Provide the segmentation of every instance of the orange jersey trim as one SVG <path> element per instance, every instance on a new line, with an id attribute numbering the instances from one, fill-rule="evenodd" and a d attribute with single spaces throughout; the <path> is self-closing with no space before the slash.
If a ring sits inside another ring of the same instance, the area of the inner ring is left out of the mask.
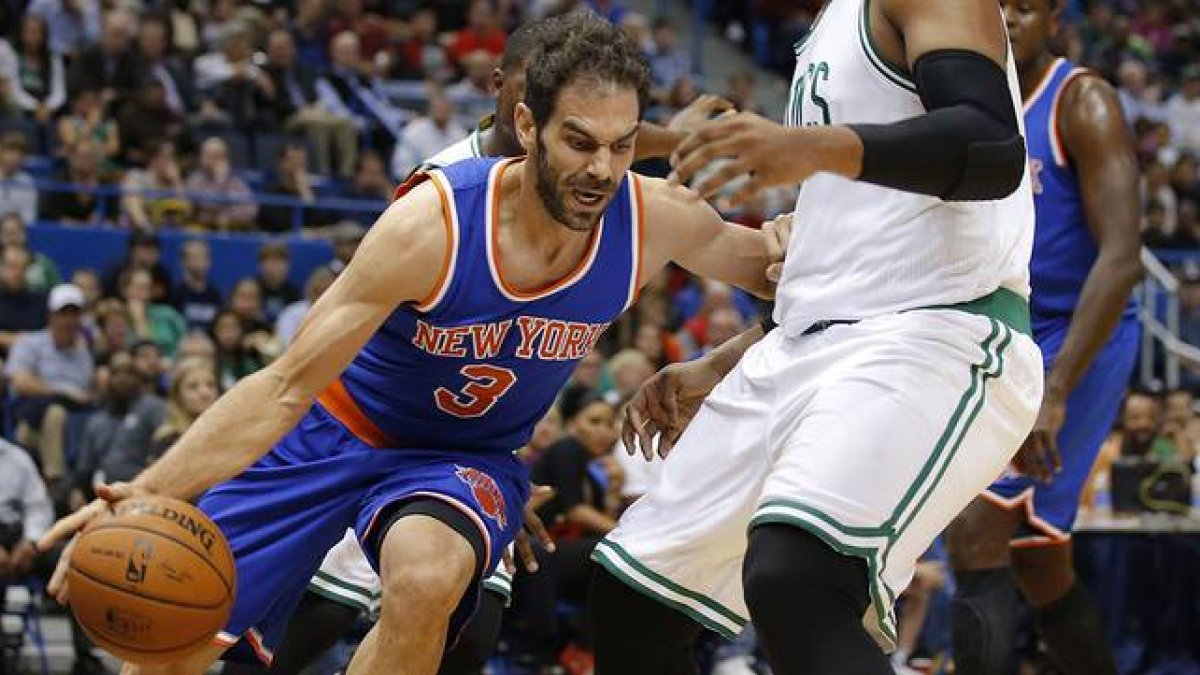
<path id="1" fill-rule="evenodd" d="M 574 269 L 560 278 L 532 291 L 520 291 L 509 284 L 504 278 L 502 269 L 498 239 L 500 197 L 502 176 L 517 160 L 507 160 L 496 169 L 491 186 L 491 226 L 488 233 L 494 277 L 502 292 L 515 301 L 531 301 L 545 297 L 578 281 L 590 268 L 598 254 L 600 241 L 604 223 L 602 219 L 591 232 L 587 252 Z"/>
<path id="2" fill-rule="evenodd" d="M 633 306 L 639 299 L 643 285 L 642 270 L 644 259 L 645 227 L 645 214 L 642 187 L 638 176 L 631 171 L 630 175 L 631 190 L 635 208 L 635 216 L 633 225 L 636 229 L 636 254 L 632 263 L 634 267 L 633 275 L 634 281 L 633 295 L 629 307 Z"/>
<path id="3" fill-rule="evenodd" d="M 323 392 L 317 398 L 318 403 L 362 442 L 374 448 L 396 447 L 397 445 L 392 439 L 363 413 L 339 377 Z"/>
<path id="4" fill-rule="evenodd" d="M 438 193 L 442 209 L 442 218 L 446 236 L 446 250 L 437 280 L 429 294 L 415 305 L 419 311 L 428 312 L 443 296 L 452 275 L 455 263 L 458 244 L 457 229 L 450 197 L 438 179 L 432 179 L 432 183 Z M 430 174 L 416 174 L 410 182 L 418 177 L 431 178 Z"/>

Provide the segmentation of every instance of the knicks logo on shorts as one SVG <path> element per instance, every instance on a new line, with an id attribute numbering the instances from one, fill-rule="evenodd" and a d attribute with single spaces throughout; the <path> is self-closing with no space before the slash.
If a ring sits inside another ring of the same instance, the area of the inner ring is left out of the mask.
<path id="1" fill-rule="evenodd" d="M 474 468 L 458 466 L 456 464 L 456 474 L 458 478 L 471 488 L 472 494 L 483 513 L 489 518 L 496 522 L 502 530 L 507 526 L 507 519 L 504 496 L 494 480 L 488 475 Z"/>

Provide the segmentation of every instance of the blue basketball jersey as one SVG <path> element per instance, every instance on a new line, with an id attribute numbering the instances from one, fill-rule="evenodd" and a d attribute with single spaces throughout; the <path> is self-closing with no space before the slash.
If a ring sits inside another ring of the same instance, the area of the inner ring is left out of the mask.
<path id="1" fill-rule="evenodd" d="M 1036 229 L 1031 264 L 1031 314 L 1035 328 L 1041 323 L 1071 317 L 1076 307 L 1085 281 L 1098 255 L 1097 244 L 1087 224 L 1078 180 L 1064 149 L 1057 125 L 1060 99 L 1065 88 L 1072 79 L 1088 71 L 1061 57 L 1052 66 L 1037 89 L 1025 103 L 1026 139 L 1036 211 Z M 1132 298 L 1127 307 L 1127 316 L 1136 313 Z"/>
<path id="2" fill-rule="evenodd" d="M 575 271 L 543 289 L 525 293 L 506 283 L 497 238 L 500 177 L 520 161 L 488 158 L 465 161 L 415 178 L 431 180 L 441 196 L 450 246 L 442 278 L 433 294 L 419 303 L 399 307 L 369 341 L 335 385 L 318 400 L 359 437 L 377 447 L 406 447 L 509 452 L 523 446 L 579 362 L 592 348 L 603 332 L 637 297 L 641 239 L 641 193 L 637 177 L 628 173 L 591 237 L 588 251 Z"/>

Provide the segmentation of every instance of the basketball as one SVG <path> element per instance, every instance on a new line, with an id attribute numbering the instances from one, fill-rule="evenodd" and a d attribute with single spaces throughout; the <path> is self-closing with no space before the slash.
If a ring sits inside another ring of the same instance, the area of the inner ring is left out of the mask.
<path id="1" fill-rule="evenodd" d="M 99 646 L 121 659 L 141 665 L 153 665 L 174 661 L 209 644 L 216 632 L 224 626 L 232 609 L 235 581 L 234 561 L 225 538 L 207 516 L 188 503 L 164 497 L 139 497 L 117 503 L 114 516 L 93 522 L 76 541 L 67 572 L 71 609 L 89 637 Z"/>

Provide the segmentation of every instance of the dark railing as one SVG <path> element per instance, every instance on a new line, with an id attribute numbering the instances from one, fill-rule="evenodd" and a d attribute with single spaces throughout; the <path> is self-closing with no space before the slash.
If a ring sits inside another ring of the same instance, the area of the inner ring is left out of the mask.
<path id="1" fill-rule="evenodd" d="M 253 203 L 262 206 L 279 206 L 292 208 L 292 232 L 299 234 L 303 229 L 305 210 L 317 210 L 344 214 L 348 218 L 355 213 L 361 223 L 363 214 L 369 214 L 372 221 L 386 208 L 387 202 L 380 200 L 362 200 L 318 195 L 310 202 L 294 196 L 253 191 L 249 197 L 229 195 L 225 193 L 166 190 L 139 190 L 131 192 L 118 185 L 89 185 L 36 178 L 32 185 L 41 193 L 89 193 L 99 197 L 97 209 L 102 220 L 119 220 L 120 204 L 116 205 L 118 213 L 109 214 L 109 197 L 119 198 L 133 193 L 148 199 L 171 198 L 182 198 L 191 203 L 206 206 Z M 0 188 L 20 186 L 17 182 L 6 180 L 0 182 Z"/>

